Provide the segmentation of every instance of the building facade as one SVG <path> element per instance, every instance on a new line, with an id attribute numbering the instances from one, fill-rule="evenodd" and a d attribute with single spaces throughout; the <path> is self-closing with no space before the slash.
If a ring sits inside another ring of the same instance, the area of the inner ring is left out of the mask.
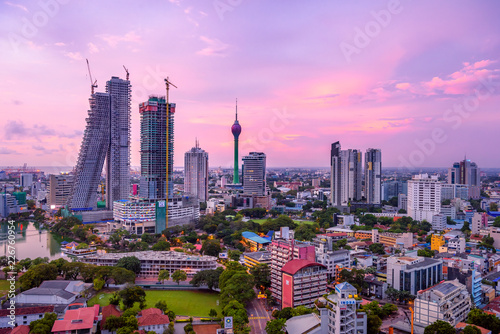
<path id="1" fill-rule="evenodd" d="M 295 259 L 288 262 L 281 268 L 282 278 L 282 296 L 281 305 L 282 309 L 286 307 L 295 307 L 299 306 L 314 307 L 314 301 L 326 293 L 327 277 L 326 267 L 318 263 L 302 259 Z"/>
<path id="2" fill-rule="evenodd" d="M 57 175 L 51 174 L 49 176 L 49 189 L 47 199 L 47 204 L 50 206 L 59 207 L 63 206 L 67 204 L 71 194 L 75 189 L 73 185 L 75 181 L 75 177 L 72 175 L 66 173 L 62 173 Z"/>
<path id="3" fill-rule="evenodd" d="M 155 228 L 155 220 L 156 214 L 154 202 L 124 200 L 114 201 L 113 212 L 113 217 L 115 221 L 121 224 L 121 228 L 124 228 L 133 234 L 141 235 L 146 232 L 149 233 L 156 233 Z M 159 234 L 162 231 L 158 231 Z"/>
<path id="4" fill-rule="evenodd" d="M 366 313 L 358 311 L 361 305 L 361 301 L 358 297 L 358 291 L 350 284 L 346 282 L 335 285 L 335 293 L 327 296 L 328 312 L 328 334 L 367 334 L 367 317 Z"/>
<path id="5" fill-rule="evenodd" d="M 422 174 L 416 175 L 408 182 L 408 200 L 407 205 L 408 209 L 408 213 L 413 219 L 418 221 L 427 220 L 428 222 L 432 222 L 432 217 L 440 213 L 441 203 L 441 184 L 439 181 L 437 176 L 430 176 L 427 174 Z"/>
<path id="6" fill-rule="evenodd" d="M 201 202 L 207 201 L 208 197 L 208 153 L 203 150 L 199 147 L 198 141 L 196 141 L 196 145 L 189 151 L 185 153 L 184 168 L 184 192 L 189 195 L 197 198 Z"/>
<path id="7" fill-rule="evenodd" d="M 365 157 L 365 194 L 366 202 L 372 204 L 381 204 L 381 172 L 382 168 L 381 155 L 381 149 L 372 149 L 370 148 L 366 150 Z"/>
<path id="8" fill-rule="evenodd" d="M 13 195 L 6 193 L 1 193 L 0 196 L 0 217 L 4 218 L 9 216 L 9 214 L 16 214 L 20 212 L 19 207 L 17 200 Z"/>
<path id="9" fill-rule="evenodd" d="M 401 257 L 389 257 L 387 261 L 387 283 L 392 287 L 401 291 L 407 291 L 414 295 L 416 295 L 418 291 L 426 289 L 436 284 L 442 280 L 443 276 L 443 265 L 442 260 L 435 259 L 424 257 L 415 257 L 403 256 Z"/>
<path id="10" fill-rule="evenodd" d="M 333 244 L 335 237 L 327 235 L 319 235 L 314 238 L 312 242 L 315 248 L 316 262 L 325 266 L 327 271 L 328 278 L 331 279 L 337 277 L 338 271 L 342 268 L 349 268 L 351 263 L 350 252 L 344 249 L 337 250 L 333 250 Z"/>
<path id="11" fill-rule="evenodd" d="M 266 155 L 261 152 L 250 152 L 248 156 L 243 157 L 243 166 L 242 173 L 243 188 L 244 194 L 261 196 L 265 195 L 266 187 L 266 180 L 265 176 L 266 172 Z"/>
<path id="12" fill-rule="evenodd" d="M 330 159 L 331 167 L 331 188 L 330 201 L 332 206 L 340 206 L 342 202 L 341 199 L 341 172 L 340 174 L 341 168 L 341 159 L 340 155 L 341 147 L 339 141 L 333 143 L 331 147 Z"/>
<path id="13" fill-rule="evenodd" d="M 431 225 L 432 223 L 432 229 L 435 231 L 442 231 L 446 229 L 447 220 L 447 216 L 441 213 L 440 214 L 434 215 L 432 218 Z"/>
<path id="14" fill-rule="evenodd" d="M 448 169 L 448 184 L 454 184 L 467 185 L 469 191 L 468 198 L 480 199 L 480 170 L 476 163 L 467 159 L 463 159 L 465 160 L 459 162 L 455 162 L 452 167 Z"/>

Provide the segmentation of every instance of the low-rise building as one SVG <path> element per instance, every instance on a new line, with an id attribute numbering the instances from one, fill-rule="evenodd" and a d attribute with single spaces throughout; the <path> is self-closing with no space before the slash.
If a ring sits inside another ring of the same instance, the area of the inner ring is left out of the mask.
<path id="1" fill-rule="evenodd" d="M 217 258 L 212 256 L 198 256 L 172 251 L 141 251 L 139 252 L 117 253 L 98 254 L 82 257 L 79 261 L 100 266 L 115 266 L 120 259 L 124 257 L 133 256 L 137 257 L 141 263 L 141 270 L 138 276 L 149 277 L 157 277 L 160 270 L 167 270 L 171 273 L 177 270 L 182 270 L 186 272 L 188 276 L 192 276 L 200 271 L 217 269 Z"/>
<path id="2" fill-rule="evenodd" d="M 99 316 L 99 304 L 95 304 L 94 307 L 89 307 L 66 311 L 63 319 L 55 321 L 53 326 L 51 332 L 57 334 L 92 334 L 96 333 L 97 329 L 97 324 Z"/>
<path id="3" fill-rule="evenodd" d="M 433 215 L 431 225 L 432 223 L 432 229 L 435 231 L 442 231 L 446 229 L 447 218 L 448 217 L 441 213 L 439 214 Z"/>
<path id="4" fill-rule="evenodd" d="M 293 317 L 287 320 L 285 324 L 286 334 L 321 334 L 326 333 L 322 329 L 320 316 L 314 313 L 309 313 L 311 314 L 307 314 Z"/>
<path id="5" fill-rule="evenodd" d="M 313 239 L 312 243 L 315 247 L 316 261 L 321 264 L 325 266 L 327 269 L 328 278 L 332 278 L 337 276 L 337 272 L 338 268 L 346 268 L 350 267 L 350 251 L 343 249 L 337 250 L 333 250 L 333 243 L 341 237 L 338 233 L 329 233 L 325 234 L 318 235 Z M 344 238 L 346 236 L 344 233 Z"/>
<path id="6" fill-rule="evenodd" d="M 414 302 L 414 323 L 418 326 L 425 327 L 433 323 L 438 320 L 449 322 L 453 326 L 465 320 L 471 308 L 472 304 L 470 296 L 465 285 L 461 284 L 458 280 L 454 280 L 441 283 L 419 292 Z"/>
<path id="7" fill-rule="evenodd" d="M 20 306 L 23 305 L 27 305 L 31 306 L 35 305 L 39 306 L 44 305 L 68 305 L 73 303 L 81 295 L 83 291 L 90 287 L 93 284 L 87 284 L 81 281 L 57 280 L 52 280 L 48 281 L 44 281 L 39 287 L 27 290 L 15 296 L 16 305 Z"/>
<path id="8" fill-rule="evenodd" d="M 459 253 L 463 253 L 465 252 L 466 242 L 465 238 L 453 238 L 448 241 L 447 249 L 448 247 L 448 252 L 457 254 Z"/>
<path id="9" fill-rule="evenodd" d="M 148 308 L 150 309 L 145 309 L 139 312 L 138 317 L 138 330 L 148 332 L 152 331 L 158 334 L 163 334 L 167 328 L 170 322 L 168 316 L 164 314 L 160 309 L 154 308 Z"/>
<path id="10" fill-rule="evenodd" d="M 314 305 L 314 301 L 326 293 L 327 277 L 327 272 L 326 267 L 318 263 L 302 259 L 297 259 L 287 262 L 281 269 L 282 274 L 281 301 L 282 308 L 302 306 L 311 307 Z"/>
<path id="11" fill-rule="evenodd" d="M 435 251 L 439 251 L 440 247 L 444 245 L 445 243 L 445 239 L 443 235 L 436 234 L 432 234 L 431 237 L 431 250 Z"/>
<path id="12" fill-rule="evenodd" d="M 403 256 L 401 257 L 389 257 L 387 261 L 387 283 L 392 287 L 401 291 L 407 291 L 414 295 L 416 295 L 418 291 L 423 290 L 440 282 L 443 277 L 443 264 L 442 260 L 423 257 L 415 257 Z"/>
<path id="13" fill-rule="evenodd" d="M 256 233 L 248 231 L 244 231 L 243 233 L 242 231 L 242 239 L 245 244 L 250 248 L 250 251 L 257 251 L 263 247 L 266 246 L 272 242 L 268 239 L 266 239 L 257 235 Z"/>
<path id="14" fill-rule="evenodd" d="M 346 282 L 335 285 L 335 293 L 328 295 L 326 301 L 328 305 L 328 333 L 333 334 L 367 334 L 367 314 L 359 311 L 361 301 L 357 294 L 357 290 L 350 284 Z"/>
<path id="15" fill-rule="evenodd" d="M 413 246 L 413 233 L 407 232 L 409 233 L 398 233 L 384 232 L 380 233 L 378 230 L 374 229 L 372 232 L 372 243 L 382 243 L 386 247 L 390 247 L 409 248 Z"/>
<path id="16" fill-rule="evenodd" d="M 270 265 L 271 261 L 271 252 L 266 251 L 263 251 L 259 252 L 247 252 L 243 253 L 244 259 L 244 263 L 246 267 L 251 268 L 257 265 L 261 264 L 265 264 Z"/>
<path id="17" fill-rule="evenodd" d="M 14 317 L 15 315 L 15 319 L 10 318 L 11 310 L 5 309 L 0 310 L 0 328 L 12 327 L 12 320 L 16 327 L 23 325 L 29 325 L 33 321 L 43 318 L 45 313 L 54 313 L 54 305 L 48 305 L 46 306 L 24 307 L 20 308 L 16 306 Z"/>

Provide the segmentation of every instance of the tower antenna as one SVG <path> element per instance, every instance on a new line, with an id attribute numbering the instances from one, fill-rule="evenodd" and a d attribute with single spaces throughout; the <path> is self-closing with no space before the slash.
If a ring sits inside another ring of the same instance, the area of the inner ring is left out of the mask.
<path id="1" fill-rule="evenodd" d="M 168 215 L 169 185 L 169 150 L 170 146 L 169 141 L 169 120 L 170 116 L 169 107 L 169 89 L 171 84 L 174 88 L 178 88 L 174 84 L 170 82 L 168 77 L 164 79 L 164 80 L 166 87 L 166 207 L 166 228 L 168 228 Z"/>

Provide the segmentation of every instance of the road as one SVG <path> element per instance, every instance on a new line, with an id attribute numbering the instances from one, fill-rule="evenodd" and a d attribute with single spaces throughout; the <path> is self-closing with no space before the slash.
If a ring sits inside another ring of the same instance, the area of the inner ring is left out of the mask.
<path id="1" fill-rule="evenodd" d="M 248 304 L 247 308 L 247 312 L 249 319 L 249 324 L 251 328 L 251 334 L 264 334 L 266 333 L 265 329 L 267 321 L 271 320 L 271 316 L 270 312 L 266 311 L 265 305 L 266 299 L 254 299 Z"/>

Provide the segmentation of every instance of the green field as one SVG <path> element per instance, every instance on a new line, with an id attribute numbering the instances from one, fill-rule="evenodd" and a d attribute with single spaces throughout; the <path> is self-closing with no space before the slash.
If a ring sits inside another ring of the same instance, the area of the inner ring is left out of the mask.
<path id="1" fill-rule="evenodd" d="M 5 295 L 8 293 L 10 286 L 10 282 L 6 280 L 0 280 L 0 297 Z M 18 288 L 20 286 L 18 281 L 16 281 L 16 288 Z"/>
<path id="2" fill-rule="evenodd" d="M 295 220 L 293 221 L 297 224 L 302 224 L 302 223 L 311 225 L 312 223 L 313 225 L 314 221 L 307 221 Z M 250 219 L 254 222 L 259 224 L 263 224 L 267 219 Z"/>
<path id="3" fill-rule="evenodd" d="M 160 300 L 166 301 L 169 310 L 172 310 L 176 315 L 180 315 L 200 317 L 207 317 L 209 313 L 210 309 L 215 309 L 220 316 L 221 312 L 221 308 L 217 305 L 218 293 L 206 291 L 172 290 L 146 290 L 146 303 L 148 308 L 153 306 Z M 97 303 L 103 306 L 107 306 L 112 293 L 100 293 L 88 301 L 88 306 L 92 306 Z"/>

